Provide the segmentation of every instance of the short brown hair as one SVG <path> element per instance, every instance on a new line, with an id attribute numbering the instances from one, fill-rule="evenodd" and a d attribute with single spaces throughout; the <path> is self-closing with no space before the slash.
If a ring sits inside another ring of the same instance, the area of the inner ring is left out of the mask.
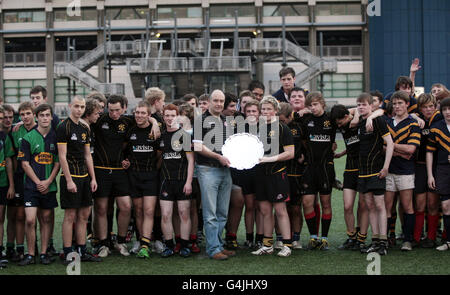
<path id="1" fill-rule="evenodd" d="M 51 106 L 52 105 L 46 104 L 48 103 L 44 103 L 42 104 L 41 104 L 34 109 L 34 113 L 36 117 L 38 117 L 39 113 L 43 112 L 47 110 L 50 110 L 51 115 L 53 116 L 53 110 Z"/>
<path id="2" fill-rule="evenodd" d="M 96 99 L 92 99 L 92 98 L 86 100 L 86 106 L 85 111 L 82 117 L 83 118 L 85 118 L 93 114 L 96 110 L 100 110 L 101 108 L 101 106 L 98 100 Z"/>
<path id="3" fill-rule="evenodd" d="M 254 99 L 255 100 L 252 100 L 248 102 L 247 103 L 244 108 L 244 115 L 248 107 L 252 106 L 256 106 L 257 107 L 259 112 L 260 112 L 260 105 L 258 100 Z"/>
<path id="4" fill-rule="evenodd" d="M 294 79 L 295 75 L 295 72 L 293 68 L 289 67 L 285 67 L 280 70 L 279 75 L 280 79 L 285 76 L 289 74 L 291 74 Z"/>
<path id="5" fill-rule="evenodd" d="M 438 105 L 437 104 L 436 98 L 431 94 L 426 93 L 422 93 L 417 100 L 417 105 L 419 109 L 426 104 L 431 103 L 429 102 L 433 103 L 434 106 Z"/>
<path id="6" fill-rule="evenodd" d="M 209 101 L 209 95 L 207 94 L 203 94 L 199 96 L 198 101 Z"/>
<path id="7" fill-rule="evenodd" d="M 305 102 L 306 107 L 311 105 L 313 101 L 317 101 L 324 105 L 325 107 L 325 101 L 321 92 L 317 91 L 309 93 L 306 97 Z"/>
<path id="8" fill-rule="evenodd" d="M 405 103 L 409 104 L 410 100 L 410 98 L 408 94 L 404 91 L 397 91 L 393 93 L 390 100 L 393 102 L 394 99 L 399 99 L 404 101 Z"/>
<path id="9" fill-rule="evenodd" d="M 362 103 L 362 102 L 366 102 L 371 105 L 373 102 L 373 96 L 369 93 L 362 93 L 358 96 L 357 101 L 357 102 Z"/>
<path id="10" fill-rule="evenodd" d="M 139 101 L 139 102 L 136 107 L 136 108 L 140 107 L 144 107 L 147 108 L 147 111 L 150 116 L 151 113 L 150 106 L 147 101 Z"/>
<path id="11" fill-rule="evenodd" d="M 34 87 L 30 90 L 30 97 L 32 93 L 33 94 L 38 94 L 40 91 L 42 94 L 44 99 L 45 98 L 47 97 L 47 91 L 43 86 L 39 85 L 38 85 Z"/>
<path id="12" fill-rule="evenodd" d="M 280 105 L 278 101 L 274 97 L 269 95 L 270 96 L 264 96 L 262 100 L 259 103 L 260 107 L 260 109 L 263 104 L 271 104 L 274 108 L 277 113 L 280 109 Z"/>
<path id="13" fill-rule="evenodd" d="M 290 117 L 293 111 L 293 109 L 290 103 L 289 103 L 284 102 L 280 103 L 280 109 L 278 113 L 279 116 L 283 115 L 288 118 L 289 117 Z"/>
<path id="14" fill-rule="evenodd" d="M 100 102 L 103 102 L 106 107 L 107 103 L 107 100 L 105 96 L 101 93 L 97 91 L 91 91 L 86 97 L 87 100 L 92 99 L 96 100 Z"/>
<path id="15" fill-rule="evenodd" d="M 13 107 L 12 106 L 7 104 L 3 104 L 2 107 L 3 107 L 5 111 L 14 113 L 15 111 Z"/>
<path id="16" fill-rule="evenodd" d="M 409 77 L 405 76 L 399 76 L 397 79 L 395 86 L 395 91 L 397 91 L 399 90 L 401 86 L 410 86 L 408 87 L 413 88 L 413 83 L 411 79 Z"/>
<path id="17" fill-rule="evenodd" d="M 30 109 L 33 113 L 34 105 L 29 101 L 25 101 L 27 102 L 23 102 L 19 105 L 18 110 L 19 115 L 21 111 Z"/>
<path id="18" fill-rule="evenodd" d="M 247 96 L 253 98 L 251 99 L 256 99 L 255 95 L 249 90 L 246 90 L 242 91 L 239 95 L 239 97 L 240 101 L 243 97 Z"/>

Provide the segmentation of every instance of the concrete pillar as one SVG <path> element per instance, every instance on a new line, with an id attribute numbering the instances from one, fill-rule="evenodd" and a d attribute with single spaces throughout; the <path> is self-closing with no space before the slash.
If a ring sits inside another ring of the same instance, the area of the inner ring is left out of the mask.
<path id="1" fill-rule="evenodd" d="M 371 89 L 370 84 L 370 45 L 369 22 L 368 17 L 366 12 L 367 10 L 367 1 L 362 1 L 361 10 L 362 8 L 362 17 L 364 22 L 365 20 L 365 25 L 362 29 L 362 40 L 363 72 L 363 90 L 368 93 Z"/>
<path id="2" fill-rule="evenodd" d="M 55 40 L 53 32 L 47 32 L 45 37 L 46 49 L 46 65 L 47 95 L 48 101 L 47 101 L 50 105 L 54 106 L 54 79 L 55 45 Z M 45 9 L 46 13 L 46 28 L 49 29 L 53 28 L 53 9 L 51 0 L 46 0 L 46 5 Z"/>
<path id="3" fill-rule="evenodd" d="M 311 54 L 316 55 L 317 55 L 317 30 L 315 26 L 310 26 L 309 29 L 309 50 Z M 309 22 L 313 24 L 315 23 L 315 9 L 316 1 L 314 0 L 309 0 L 308 2 L 309 16 Z M 317 91 L 317 78 L 315 78 L 310 81 L 310 91 Z"/>
<path id="4" fill-rule="evenodd" d="M 104 26 L 104 22 L 106 15 L 106 13 L 104 5 L 104 1 L 97 1 L 97 25 L 98 27 L 102 27 Z M 104 68 L 105 64 L 102 58 L 101 61 L 97 63 L 98 71 L 98 80 L 101 82 L 105 83 L 106 81 L 105 73 Z M 103 30 L 98 30 L 97 33 L 97 47 L 105 42 L 104 38 L 104 34 Z"/>
<path id="5" fill-rule="evenodd" d="M 264 83 L 264 62 L 260 62 L 255 64 L 255 79 L 261 82 Z M 256 11 L 256 20 L 258 24 L 262 23 L 263 17 L 263 12 L 262 1 L 255 1 Z M 256 38 L 263 38 L 263 33 L 261 29 L 260 28 L 256 28 L 257 35 Z M 265 57 L 262 55 L 258 55 L 256 60 L 261 60 Z"/>
<path id="6" fill-rule="evenodd" d="M 0 96 L 4 99 L 4 56 L 5 50 L 4 41 L 4 37 L 2 33 L 0 33 Z M 3 12 L 0 6 L 0 30 L 4 29 L 3 28 Z"/>

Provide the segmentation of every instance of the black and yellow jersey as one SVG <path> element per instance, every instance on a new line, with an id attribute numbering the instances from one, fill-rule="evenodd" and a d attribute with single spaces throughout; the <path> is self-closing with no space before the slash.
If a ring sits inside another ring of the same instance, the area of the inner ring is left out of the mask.
<path id="1" fill-rule="evenodd" d="M 157 152 L 159 144 L 159 139 L 155 139 L 151 134 L 152 125 L 151 123 L 148 127 L 144 128 L 140 128 L 136 126 L 131 127 L 127 134 L 126 138 L 127 144 L 126 148 L 124 152 L 124 157 L 130 161 L 130 170 L 137 172 L 142 172 L 157 171 Z"/>
<path id="2" fill-rule="evenodd" d="M 447 125 L 445 120 L 441 120 L 431 125 L 427 149 L 428 152 L 437 152 L 436 156 L 434 157 L 434 161 L 438 164 L 450 164 L 450 125 Z"/>
<path id="3" fill-rule="evenodd" d="M 91 125 L 91 129 L 95 135 L 94 151 L 94 155 L 93 159 L 95 168 L 106 169 L 122 169 L 123 151 L 123 145 L 127 140 L 126 136 L 131 127 L 135 126 L 135 122 L 132 117 L 122 116 L 117 120 L 111 119 L 108 113 L 104 113 L 97 121 L 97 122 Z"/>
<path id="4" fill-rule="evenodd" d="M 190 148 L 190 135 L 186 132 L 181 129 L 171 132 L 165 131 L 161 136 L 161 140 L 159 149 L 163 152 L 162 153 L 161 178 L 165 180 L 187 180 L 188 161 L 186 155 L 188 153 L 192 153 L 189 147 L 189 151 L 185 151 L 186 142 Z M 174 135 L 178 135 L 175 139 Z"/>
<path id="5" fill-rule="evenodd" d="M 346 162 L 345 171 L 350 172 L 354 171 L 358 171 L 359 167 L 359 141 L 360 143 L 358 132 L 358 126 L 350 128 L 350 121 L 347 125 L 340 128 L 341 133 L 342 133 L 346 148 Z"/>
<path id="6" fill-rule="evenodd" d="M 358 126 L 359 146 L 359 177 L 369 177 L 377 175 L 382 169 L 384 165 L 385 157 L 383 150 L 384 140 L 383 138 L 387 136 L 391 136 L 385 120 L 381 117 L 373 118 L 373 131 L 370 132 L 366 131 L 366 125 L 367 119 L 361 120 Z"/>
<path id="7" fill-rule="evenodd" d="M 284 152 L 284 147 L 294 146 L 294 143 L 291 131 L 288 126 L 278 121 L 271 124 L 261 123 L 259 125 L 259 136 L 264 146 L 264 156 L 271 156 L 278 155 Z M 271 175 L 279 173 L 283 171 L 287 168 L 287 161 L 278 161 L 276 162 L 257 164 L 257 173 L 267 175 Z M 274 147 L 277 143 L 273 141 L 278 141 L 278 150 L 274 151 L 272 149 L 272 143 Z"/>
<path id="8" fill-rule="evenodd" d="M 443 118 L 442 114 L 438 111 L 436 111 L 429 120 L 427 120 L 421 115 L 420 117 L 425 121 L 425 125 L 423 129 L 421 131 L 421 141 L 417 157 L 417 162 L 425 163 L 426 161 L 426 156 L 428 141 L 428 137 L 430 133 L 431 126 L 436 122 L 437 122 L 444 119 Z"/>
<path id="9" fill-rule="evenodd" d="M 328 113 L 324 112 L 321 116 L 317 117 L 311 114 L 306 114 L 300 118 L 296 116 L 294 120 L 300 122 L 303 132 L 303 138 L 305 142 L 306 158 L 307 165 L 311 165 L 327 163 L 332 163 L 334 158 L 332 147 L 335 140 L 337 126 L 332 121 Z"/>
<path id="10" fill-rule="evenodd" d="M 421 133 L 419 125 L 415 119 L 408 115 L 408 117 L 397 123 L 394 118 L 390 118 L 386 120 L 389 130 L 393 139 L 394 144 L 402 144 L 413 145 L 419 148 L 421 137 Z M 401 175 L 408 175 L 415 174 L 415 154 L 408 160 L 399 156 L 393 156 L 389 168 L 389 173 Z"/>
<path id="11" fill-rule="evenodd" d="M 90 140 L 89 131 L 83 124 L 79 123 L 78 124 L 73 122 L 70 117 L 69 117 L 60 124 L 56 132 L 57 140 L 57 145 L 67 145 L 67 150 L 66 157 L 69 168 L 70 174 L 73 176 L 87 176 L 88 174 L 87 166 L 85 162 L 84 151 L 85 147 L 90 145 Z"/>
<path id="12" fill-rule="evenodd" d="M 295 121 L 291 121 L 287 126 L 289 127 L 293 139 L 295 150 L 294 158 L 288 161 L 287 166 L 288 164 L 287 172 L 288 176 L 301 176 L 303 173 L 305 160 L 301 165 L 298 160 L 301 156 L 305 154 L 305 150 L 304 145 L 302 141 L 303 136 L 302 135 L 302 129 L 299 123 Z"/>

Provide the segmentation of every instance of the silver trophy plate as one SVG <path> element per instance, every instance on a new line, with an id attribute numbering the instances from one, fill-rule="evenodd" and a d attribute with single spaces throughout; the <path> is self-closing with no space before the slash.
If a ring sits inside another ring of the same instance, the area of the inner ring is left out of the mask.
<path id="1" fill-rule="evenodd" d="M 264 156 L 264 147 L 262 143 L 257 136 L 247 133 L 240 133 L 230 136 L 226 141 L 222 148 L 222 155 L 229 159 L 230 163 L 230 167 L 235 168 L 239 170 L 250 169 L 259 163 L 259 159 Z"/>

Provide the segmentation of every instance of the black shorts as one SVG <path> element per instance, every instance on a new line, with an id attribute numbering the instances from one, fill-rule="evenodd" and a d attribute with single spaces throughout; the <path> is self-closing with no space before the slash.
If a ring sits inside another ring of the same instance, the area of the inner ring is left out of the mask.
<path id="1" fill-rule="evenodd" d="M 321 195 L 331 195 L 333 185 L 335 181 L 335 176 L 334 165 L 330 163 L 322 164 L 307 165 L 303 174 L 302 184 L 305 195 L 315 195 L 319 193 Z"/>
<path id="2" fill-rule="evenodd" d="M 288 202 L 290 199 L 289 182 L 286 171 L 284 171 L 271 175 L 257 174 L 257 178 L 258 184 L 256 187 L 256 201 L 268 201 L 272 203 L 283 202 Z"/>
<path id="3" fill-rule="evenodd" d="M 386 190 L 386 178 L 380 179 L 377 174 L 373 176 L 369 177 L 359 177 L 358 180 L 358 184 L 357 191 L 361 193 L 366 193 L 371 192 L 375 195 L 384 195 L 384 194 Z"/>
<path id="4" fill-rule="evenodd" d="M 24 195 L 25 208 L 26 207 L 37 207 L 43 209 L 53 209 L 59 206 L 58 205 L 58 204 L 56 196 L 56 192 L 49 192 L 48 194 L 44 195 L 43 195 L 37 191 L 31 191 L 25 190 Z"/>
<path id="5" fill-rule="evenodd" d="M 129 196 L 130 194 L 128 176 L 125 170 L 121 169 L 114 170 L 95 168 L 96 179 L 98 186 L 97 191 L 93 195 L 94 198 L 105 198 L 114 197 Z"/>
<path id="6" fill-rule="evenodd" d="M 138 198 L 146 196 L 158 196 L 158 190 L 159 176 L 157 171 L 144 172 L 128 171 L 128 176 L 130 187 L 130 194 L 132 198 Z"/>
<path id="7" fill-rule="evenodd" d="M 422 164 L 416 163 L 415 170 L 415 184 L 414 193 L 416 194 L 420 194 L 428 192 L 435 192 L 435 190 L 430 189 L 428 185 L 428 178 L 426 164 Z"/>
<path id="8" fill-rule="evenodd" d="M 303 195 L 301 183 L 301 177 L 303 176 L 288 176 L 288 178 L 290 186 L 290 202 L 289 200 L 290 205 L 300 205 L 302 195 Z"/>
<path id="9" fill-rule="evenodd" d="M 15 197 L 12 199 L 7 201 L 7 205 L 13 207 L 20 207 L 24 206 L 24 174 L 20 174 L 14 173 L 14 177 Z"/>
<path id="10" fill-rule="evenodd" d="M 357 170 L 355 171 L 344 171 L 344 176 L 343 189 L 348 189 L 356 191 L 357 190 L 358 182 L 359 171 Z"/>
<path id="11" fill-rule="evenodd" d="M 69 192 L 67 189 L 67 183 L 65 177 L 61 175 L 60 182 L 60 201 L 62 209 L 77 209 L 92 206 L 92 194 L 90 186 L 90 176 L 82 177 L 72 177 L 72 179 L 75 184 L 77 188 L 77 192 L 75 193 Z"/>
<path id="12" fill-rule="evenodd" d="M 450 164 L 438 164 L 436 168 L 435 179 L 436 188 L 437 192 L 441 197 L 441 201 L 444 201 L 449 199 L 450 195 Z"/>
<path id="13" fill-rule="evenodd" d="M 254 194 L 256 193 L 257 179 L 256 169 L 254 167 L 253 169 L 243 170 L 242 169 L 242 173 L 240 177 L 240 185 L 242 189 L 243 196 L 247 195 Z"/>
<path id="14" fill-rule="evenodd" d="M 191 200 L 192 198 L 192 193 L 189 195 L 185 195 L 183 192 L 184 186 L 186 182 L 186 180 L 163 180 L 161 187 L 159 196 L 160 200 L 168 201 L 172 201 Z"/>
<path id="15" fill-rule="evenodd" d="M 7 186 L 5 187 L 0 187 L 0 205 L 2 206 L 6 206 L 8 202 L 7 201 L 7 195 L 8 189 L 9 187 Z"/>

